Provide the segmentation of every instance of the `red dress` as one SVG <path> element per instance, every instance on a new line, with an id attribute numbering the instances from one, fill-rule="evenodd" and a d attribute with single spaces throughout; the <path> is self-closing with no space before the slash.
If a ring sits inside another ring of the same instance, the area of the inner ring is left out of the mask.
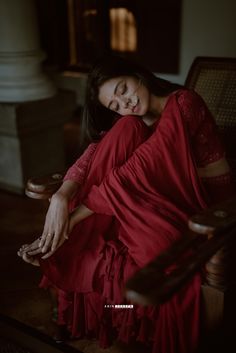
<path id="1" fill-rule="evenodd" d="M 203 101 L 196 93 L 186 90 L 179 90 L 170 96 L 160 119 L 152 132 L 138 117 L 122 117 L 98 144 L 92 144 L 78 162 L 68 171 L 66 179 L 71 179 L 83 184 L 72 203 L 71 208 L 82 202 L 96 213 L 83 221 L 74 228 L 68 239 L 50 259 L 40 261 L 45 276 L 41 286 L 46 286 L 47 279 L 60 289 L 59 312 L 59 323 L 66 323 L 73 337 L 96 337 L 102 347 L 107 347 L 115 338 L 124 342 L 139 341 L 150 346 L 153 353 L 192 353 L 197 346 L 199 331 L 200 275 L 196 274 L 187 284 L 166 303 L 160 306 L 152 307 L 130 306 L 123 294 L 124 283 L 133 273 L 146 264 L 173 242 L 184 234 L 189 216 L 206 207 L 212 201 L 203 182 L 199 179 L 196 169 L 224 157 L 224 151 L 217 134 L 214 120 Z M 226 193 L 231 178 L 227 175 L 224 180 Z"/>

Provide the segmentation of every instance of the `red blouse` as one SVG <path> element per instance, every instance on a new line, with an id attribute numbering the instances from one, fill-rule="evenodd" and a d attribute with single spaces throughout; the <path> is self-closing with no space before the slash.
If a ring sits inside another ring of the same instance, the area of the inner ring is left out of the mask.
<path id="1" fill-rule="evenodd" d="M 198 167 L 204 167 L 209 164 L 218 160 L 225 156 L 225 151 L 221 141 L 219 137 L 218 129 L 214 119 L 211 113 L 203 100 L 199 95 L 192 91 L 179 90 L 176 95 L 180 110 L 182 113 L 182 117 L 186 125 L 188 132 L 191 146 L 192 146 L 194 158 Z"/>
<path id="2" fill-rule="evenodd" d="M 186 127 L 195 162 L 197 167 L 203 167 L 220 159 L 225 157 L 225 150 L 218 133 L 218 129 L 214 118 L 203 100 L 196 92 L 188 90 L 180 90 L 175 93 L 181 114 Z M 216 177 L 201 178 L 212 200 L 215 201 L 225 198 L 231 194 L 234 189 L 232 185 L 232 177 L 231 173 L 227 173 Z M 99 142 L 95 143 L 91 143 L 80 157 L 68 170 L 63 180 L 73 180 L 82 186 L 86 177 L 88 170 L 88 166 L 95 152 Z M 103 136 L 107 133 L 104 131 Z"/>

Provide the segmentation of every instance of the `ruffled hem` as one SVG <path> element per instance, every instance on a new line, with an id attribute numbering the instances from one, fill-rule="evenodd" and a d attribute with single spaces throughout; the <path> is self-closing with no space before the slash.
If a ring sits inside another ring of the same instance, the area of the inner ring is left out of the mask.
<path id="1" fill-rule="evenodd" d="M 152 330 L 155 326 L 154 311 L 158 314 L 158 309 L 150 308 L 146 309 L 138 307 L 124 301 L 119 304 L 107 304 L 107 300 L 98 293 L 68 293 L 58 290 L 58 324 L 65 325 L 71 334 L 71 338 L 82 339 L 84 338 L 97 340 L 101 348 L 108 348 L 115 339 L 127 344 L 139 341 L 148 346 L 152 346 L 153 334 Z M 47 288 L 51 286 L 51 282 L 44 278 L 40 285 L 41 288 Z"/>
<path id="2" fill-rule="evenodd" d="M 58 295 L 58 324 L 67 326 L 67 328 L 71 333 L 71 338 L 81 339 L 84 338 L 97 340 L 101 348 L 108 348 L 114 340 L 127 344 L 135 342 L 139 342 L 150 348 L 153 353 L 172 353 L 176 352 L 176 346 L 181 348 L 181 353 L 187 353 L 194 352 L 197 343 L 198 335 L 198 318 L 200 283 L 200 278 L 198 275 L 184 288 L 167 303 L 158 307 L 148 306 L 144 307 L 130 304 L 123 296 L 123 291 L 124 285 L 128 277 L 138 269 L 128 253 L 127 248 L 121 244 L 117 247 L 116 242 L 110 241 L 105 248 L 103 260 L 98 266 L 96 270 L 96 280 L 93 281 L 94 291 L 85 293 L 75 291 L 71 293 L 61 289 L 57 289 Z M 40 288 L 46 288 L 54 286 L 51 280 L 44 276 L 40 284 Z M 191 328 L 186 324 L 193 316 L 195 322 Z M 181 341 L 181 334 L 184 338 L 184 345 Z"/>

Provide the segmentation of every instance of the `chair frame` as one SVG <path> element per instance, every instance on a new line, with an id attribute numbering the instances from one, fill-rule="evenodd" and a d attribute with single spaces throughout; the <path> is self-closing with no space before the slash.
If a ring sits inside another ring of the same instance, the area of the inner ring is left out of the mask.
<path id="1" fill-rule="evenodd" d="M 226 314 L 227 302 L 228 294 L 235 290 L 236 283 L 233 279 L 234 258 L 236 225 L 236 196 L 231 199 L 193 216 L 189 221 L 189 236 L 174 245 L 163 254 L 150 263 L 127 282 L 126 289 L 127 296 L 131 296 L 137 302 L 141 304 L 151 303 L 156 304 L 162 303 L 169 299 L 171 295 L 197 271 L 205 267 L 202 288 L 202 313 L 203 330 L 207 332 L 214 331 L 225 322 L 226 317 L 231 315 Z M 236 182 L 236 150 L 235 146 L 236 136 L 236 58 L 197 57 L 192 64 L 186 79 L 185 86 L 194 90 L 202 96 L 216 120 L 220 132 L 226 148 L 226 154 L 233 172 L 234 179 Z M 168 266 L 172 262 L 176 264 L 176 270 L 167 276 L 163 274 L 164 268 Z M 187 249 L 191 249 L 191 256 L 179 263 L 179 255 Z M 229 314 L 236 313 L 236 308 Z"/>
<path id="2" fill-rule="evenodd" d="M 205 265 L 205 278 L 202 286 L 204 329 L 213 330 L 222 323 L 225 315 L 225 303 L 226 293 L 236 285 L 229 281 L 233 278 L 229 274 L 230 263 L 229 249 L 235 248 L 236 218 L 236 197 L 217 205 L 194 216 L 189 220 L 189 236 L 176 244 L 137 273 L 126 283 L 126 295 L 141 304 L 159 304 L 169 299 L 171 295 L 197 271 Z M 235 147 L 236 133 L 236 58 L 197 57 L 194 61 L 187 76 L 185 86 L 196 91 L 202 96 L 216 120 L 226 146 L 227 156 L 230 161 L 234 176 L 236 177 L 236 151 Z M 55 174 L 40 178 L 34 178 L 29 180 L 26 187 L 26 195 L 33 198 L 42 199 L 49 199 L 61 185 L 63 180 L 63 173 L 55 173 Z M 164 275 L 164 268 L 169 265 L 171 261 L 177 264 L 175 271 L 168 276 Z M 193 255 L 178 263 L 178 255 L 190 248 Z M 225 123 L 229 117 L 229 126 Z M 214 78 L 219 73 L 219 77 Z"/>

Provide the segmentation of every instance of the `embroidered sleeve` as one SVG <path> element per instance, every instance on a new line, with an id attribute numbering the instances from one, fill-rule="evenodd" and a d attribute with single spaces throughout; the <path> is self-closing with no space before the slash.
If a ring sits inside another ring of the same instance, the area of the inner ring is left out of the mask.
<path id="1" fill-rule="evenodd" d="M 214 118 L 203 100 L 196 92 L 188 90 L 182 90 L 178 97 L 178 103 L 179 103 L 183 118 L 186 124 L 190 137 L 190 142 L 192 146 L 195 159 L 198 167 L 203 167 L 210 163 L 214 162 L 225 156 L 225 150 L 223 146 L 220 138 L 218 129 Z"/>
<path id="2" fill-rule="evenodd" d="M 85 176 L 86 178 L 89 163 L 93 156 L 96 150 L 98 143 L 91 143 L 80 157 L 68 170 L 64 178 L 64 181 L 67 180 L 75 181 L 76 182 L 80 185 L 84 184 Z"/>

